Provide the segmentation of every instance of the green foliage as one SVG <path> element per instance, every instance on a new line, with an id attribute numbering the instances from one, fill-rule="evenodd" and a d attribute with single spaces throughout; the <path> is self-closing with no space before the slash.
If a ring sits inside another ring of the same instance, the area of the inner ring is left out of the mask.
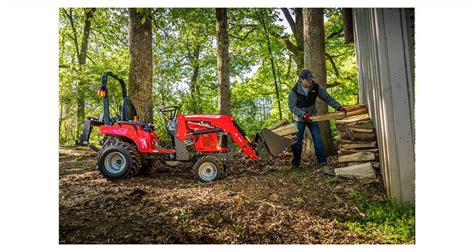
<path id="1" fill-rule="evenodd" d="M 349 195 L 356 203 L 361 212 L 366 216 L 361 220 L 353 219 L 343 222 L 350 230 L 368 238 L 377 237 L 380 239 L 380 243 L 415 243 L 415 208 L 412 206 L 399 204 L 393 201 L 380 202 L 370 199 L 365 193 L 355 192 L 350 192 Z"/>
<path id="2" fill-rule="evenodd" d="M 338 182 L 337 177 L 333 176 L 328 177 L 326 178 L 326 182 L 330 184 L 336 184 Z"/>
<path id="3" fill-rule="evenodd" d="M 297 81 L 297 67 L 281 38 L 285 34 L 294 42 L 294 36 L 285 32 L 283 25 L 286 21 L 281 13 L 280 9 L 232 8 L 228 10 L 228 30 L 230 46 L 231 102 L 232 114 L 250 136 L 279 120 L 278 101 L 276 95 L 270 59 L 274 58 L 283 117 L 291 121 L 292 117 L 287 104 L 287 98 L 290 90 Z M 197 8 L 158 8 L 154 9 L 138 8 L 138 12 L 153 22 L 153 101 L 155 114 L 159 106 L 181 105 L 181 113 L 217 113 L 217 74 L 215 16 L 215 9 Z M 77 100 L 82 93 L 85 97 L 85 107 L 86 117 L 98 117 L 102 112 L 102 101 L 96 94 L 96 88 L 100 83 L 101 74 L 106 71 L 112 71 L 128 82 L 129 56 L 128 25 L 128 10 L 117 8 L 98 8 L 93 15 L 86 64 L 79 68 L 74 39 L 74 28 L 77 34 L 77 41 L 81 42 L 85 16 L 85 9 L 77 8 L 59 10 L 59 58 L 60 144 L 73 144 L 77 138 L 76 126 L 83 123 L 76 120 Z M 328 84 L 339 84 L 327 89 L 342 105 L 357 104 L 357 79 L 354 48 L 352 44 L 345 44 L 340 32 L 343 24 L 341 11 L 336 9 L 326 9 L 326 22 L 325 27 L 327 36 L 334 33 L 326 42 L 327 53 L 331 55 L 338 71 L 327 60 Z M 111 116 L 115 116 L 119 110 L 120 94 L 117 83 L 111 83 L 109 95 L 111 99 Z M 160 115 L 156 114 L 154 117 L 157 134 L 167 139 L 165 127 L 166 123 Z M 261 23 L 262 17 L 266 25 L 273 55 L 269 54 L 265 32 Z M 93 142 L 99 140 L 97 133 L 93 132 L 91 136 Z M 71 14 L 74 26 L 71 23 L 67 14 Z"/>

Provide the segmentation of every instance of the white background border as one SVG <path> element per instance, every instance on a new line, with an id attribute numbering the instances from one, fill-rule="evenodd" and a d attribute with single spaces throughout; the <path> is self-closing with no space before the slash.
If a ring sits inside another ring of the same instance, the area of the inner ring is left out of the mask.
<path id="1" fill-rule="evenodd" d="M 473 19 L 472 1 L 465 0 L 453 1 L 362 1 L 248 1 L 203 1 L 199 0 L 189 1 L 114 1 L 110 0 L 80 1 L 45 1 L 22 0 L 2 2 L 2 12 L 0 16 L 0 91 L 1 133 L 0 218 L 0 251 L 31 251 L 84 250 L 111 251 L 179 249 L 215 251 L 223 249 L 237 251 L 244 249 L 283 251 L 294 250 L 313 251 L 321 248 L 326 251 L 367 250 L 418 250 L 433 249 L 438 250 L 472 248 L 473 180 L 473 128 L 472 119 L 474 58 Z M 127 7 L 131 6 L 148 7 L 282 7 L 415 7 L 416 59 L 415 105 L 416 139 L 416 246 L 410 246 L 265 246 L 133 246 L 91 246 L 59 245 L 58 194 L 58 7 Z"/>

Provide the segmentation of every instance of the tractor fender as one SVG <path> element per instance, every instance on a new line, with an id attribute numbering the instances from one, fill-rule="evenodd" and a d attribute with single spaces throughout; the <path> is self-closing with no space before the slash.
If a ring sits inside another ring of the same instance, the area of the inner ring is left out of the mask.
<path id="1" fill-rule="evenodd" d="M 131 125 L 125 124 L 120 125 L 114 125 L 110 126 L 108 125 L 104 125 L 99 127 L 99 133 L 104 135 L 117 136 L 128 139 L 135 144 L 140 152 L 145 153 L 149 153 L 153 152 L 153 140 L 156 136 L 149 132 L 144 131 L 139 127 Z"/>

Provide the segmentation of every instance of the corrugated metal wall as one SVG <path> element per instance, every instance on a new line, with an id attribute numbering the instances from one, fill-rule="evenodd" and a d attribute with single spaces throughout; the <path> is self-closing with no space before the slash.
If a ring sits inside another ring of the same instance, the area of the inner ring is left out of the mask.
<path id="1" fill-rule="evenodd" d="M 360 9 L 354 8 L 353 12 L 354 40 L 358 67 L 359 89 L 359 102 L 367 104 L 370 116 L 376 129 L 379 151 L 380 162 L 382 174 L 388 195 L 400 202 L 415 203 L 415 163 L 414 146 L 415 142 L 414 113 L 414 15 L 413 9 Z"/>

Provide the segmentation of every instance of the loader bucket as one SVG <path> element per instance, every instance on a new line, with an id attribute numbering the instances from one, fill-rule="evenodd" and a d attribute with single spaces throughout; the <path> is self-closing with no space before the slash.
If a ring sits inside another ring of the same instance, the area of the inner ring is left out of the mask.
<path id="1" fill-rule="evenodd" d="M 256 151 L 260 158 L 264 160 L 270 155 L 275 156 L 279 154 L 288 147 L 294 143 L 294 141 L 281 136 L 266 128 L 261 131 L 261 132 L 257 134 L 256 140 L 257 146 Z"/>

